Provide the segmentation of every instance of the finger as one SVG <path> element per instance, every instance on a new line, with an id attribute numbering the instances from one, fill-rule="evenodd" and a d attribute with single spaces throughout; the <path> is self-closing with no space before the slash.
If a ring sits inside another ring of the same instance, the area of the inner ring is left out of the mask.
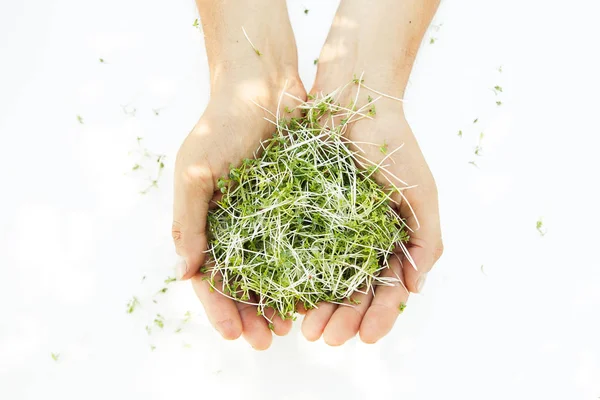
<path id="1" fill-rule="evenodd" d="M 292 319 L 282 319 L 280 315 L 276 313 L 274 309 L 268 307 L 265 311 L 265 315 L 268 319 L 272 321 L 272 332 L 279 336 L 284 336 L 288 334 L 291 329 L 292 325 Z"/>
<path id="2" fill-rule="evenodd" d="M 412 292 L 417 293 L 421 292 L 428 272 L 442 255 L 443 249 L 440 226 L 437 189 L 431 177 L 431 184 L 410 189 L 404 192 L 404 198 L 400 199 L 400 214 L 405 218 L 408 225 L 413 231 L 409 233 L 410 239 L 406 246 L 408 254 L 404 254 L 408 262 L 404 263 L 403 270 L 406 287 Z"/>
<path id="3" fill-rule="evenodd" d="M 255 350 L 265 350 L 269 348 L 272 342 L 272 333 L 265 318 L 257 312 L 257 306 L 244 303 L 237 303 L 237 307 L 242 321 L 244 338 Z M 254 302 L 256 297 L 251 297 L 252 302 Z"/>
<path id="4" fill-rule="evenodd" d="M 296 306 L 296 312 L 301 315 L 305 315 L 306 314 L 308 310 L 305 307 L 303 303 L 299 302 Z"/>
<path id="5" fill-rule="evenodd" d="M 308 341 L 315 341 L 320 338 L 327 324 L 337 307 L 336 304 L 325 302 L 321 302 L 316 306 L 319 307 L 307 311 L 301 326 L 302 333 Z"/>
<path id="6" fill-rule="evenodd" d="M 178 167 L 175 186 L 172 234 L 177 253 L 180 257 L 176 269 L 177 279 L 187 279 L 193 277 L 205 260 L 205 252 L 207 248 L 206 222 L 209 204 L 213 196 L 214 188 L 212 175 L 209 169 L 201 166 L 193 166 L 181 171 Z"/>
<path id="7" fill-rule="evenodd" d="M 362 319 L 366 312 L 373 297 L 371 289 L 365 294 L 357 292 L 352 296 L 353 301 L 345 300 L 344 303 L 348 306 L 339 306 L 332 315 L 324 331 L 323 336 L 326 343 L 331 346 L 340 346 L 356 335 L 359 329 Z"/>
<path id="8" fill-rule="evenodd" d="M 404 285 L 400 257 L 393 255 L 389 261 L 389 267 L 381 273 L 381 277 L 383 277 L 400 280 L 398 282 L 394 282 L 393 286 L 382 285 L 376 286 L 375 295 L 367 311 L 362 320 L 359 332 L 361 340 L 366 343 L 375 343 L 388 333 L 392 328 L 399 314 L 403 311 L 409 296 L 409 292 Z"/>
<path id="9" fill-rule="evenodd" d="M 197 274 L 192 279 L 192 285 L 196 294 L 202 303 L 208 318 L 215 329 L 227 340 L 233 340 L 239 338 L 242 333 L 242 321 L 236 305 L 234 301 L 215 290 L 211 288 L 210 284 L 205 275 L 201 274 Z M 215 285 L 221 280 L 220 274 L 215 274 Z M 223 291 L 221 283 L 221 291 Z"/>

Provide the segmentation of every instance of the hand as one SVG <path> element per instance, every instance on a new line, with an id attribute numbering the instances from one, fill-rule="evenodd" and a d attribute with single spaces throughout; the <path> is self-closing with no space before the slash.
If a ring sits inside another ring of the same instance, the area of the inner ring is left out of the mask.
<path id="1" fill-rule="evenodd" d="M 351 297 L 361 303 L 355 306 L 339 306 L 329 303 L 321 303 L 318 307 L 307 312 L 302 325 L 302 332 L 308 340 L 316 340 L 323 334 L 325 342 L 331 345 L 341 345 L 358 333 L 365 343 L 374 343 L 389 332 L 411 292 L 421 292 L 427 274 L 443 252 L 439 220 L 438 197 L 435 182 L 404 114 L 402 102 L 382 96 L 375 104 L 373 119 L 362 119 L 350 125 L 346 137 L 355 142 L 372 143 L 376 145 L 359 144 L 362 155 L 375 165 L 389 155 L 385 162 L 390 166 L 373 176 L 380 184 L 388 186 L 390 181 L 399 188 L 405 186 L 399 179 L 414 187 L 395 194 L 393 198 L 397 210 L 412 230 L 407 248 L 416 269 L 400 250 L 389 261 L 390 267 L 382 275 L 401 280 L 396 286 L 376 286 L 375 295 L 357 293 Z M 392 18 L 391 25 L 405 22 L 407 26 L 420 21 L 415 17 L 409 25 L 410 11 L 405 9 L 401 17 L 393 15 L 394 7 L 416 2 L 393 2 L 382 9 L 391 16 L 366 16 L 363 1 L 344 1 L 341 5 L 321 55 L 315 84 L 311 92 L 327 94 L 364 74 L 364 86 L 397 98 L 402 98 L 420 39 L 415 43 L 406 32 L 387 32 L 397 40 L 386 42 L 386 29 L 360 21 L 361 31 L 347 29 L 362 18 L 387 27 L 382 19 Z M 355 83 L 340 101 L 342 105 L 348 105 L 358 97 L 357 107 L 368 103 L 368 97 L 378 99 L 379 94 Z M 352 48 L 346 45 L 354 42 Z"/>
<path id="2" fill-rule="evenodd" d="M 257 307 L 234 301 L 211 289 L 209 283 L 197 272 L 207 261 L 204 254 L 207 249 L 206 221 L 208 210 L 215 193 L 217 180 L 229 173 L 230 164 L 237 165 L 245 158 L 251 158 L 261 141 L 273 134 L 276 128 L 262 117 L 274 118 L 253 102 L 275 113 L 283 90 L 304 100 L 306 94 L 298 76 L 296 49 L 289 22 L 286 26 L 287 13 L 284 2 L 277 2 L 284 7 L 269 7 L 271 13 L 284 12 L 283 19 L 281 15 L 253 15 L 252 5 L 238 4 L 234 9 L 216 13 L 215 8 L 227 6 L 217 2 L 206 9 L 206 2 L 198 1 L 205 30 L 211 75 L 211 97 L 208 105 L 199 121 L 184 141 L 178 153 L 175 165 L 174 211 L 172 233 L 177 253 L 181 257 L 177 273 L 179 279 L 192 279 L 192 285 L 214 327 L 227 339 L 236 339 L 242 334 L 255 349 L 267 349 L 271 344 L 272 334 L 264 318 L 257 315 Z M 232 22 L 232 28 L 213 26 L 212 14 L 227 15 L 227 19 L 248 18 L 246 31 L 254 36 L 255 45 L 262 46 L 260 56 L 256 54 L 245 38 L 239 24 Z M 274 334 L 285 335 L 291 328 L 291 320 L 284 321 L 273 313 Z M 280 105 L 281 113 L 285 107 L 294 108 L 298 103 L 285 96 Z M 270 19 L 270 24 L 260 24 L 260 18 Z M 279 19 L 281 25 L 278 29 L 272 22 Z"/>

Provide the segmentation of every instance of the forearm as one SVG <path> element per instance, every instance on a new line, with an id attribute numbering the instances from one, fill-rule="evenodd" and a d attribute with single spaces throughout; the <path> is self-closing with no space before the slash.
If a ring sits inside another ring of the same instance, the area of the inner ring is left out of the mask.
<path id="1" fill-rule="evenodd" d="M 278 66 L 278 71 L 295 71 L 297 67 L 297 58 L 295 45 L 287 11 L 286 2 L 282 0 L 260 0 L 246 1 L 224 0 L 196 0 L 205 37 L 205 43 L 212 83 L 218 80 L 220 76 L 233 72 L 256 71 Z M 259 51 L 260 55 L 254 50 L 253 46 Z M 248 40 L 244 34 L 244 29 L 248 36 Z"/>
<path id="2" fill-rule="evenodd" d="M 400 96 L 403 94 L 422 39 L 439 5 L 439 0 L 342 0 L 336 15 L 324 49 L 319 62 L 352 62 L 356 74 L 364 72 L 366 81 L 389 82 L 393 87 L 383 88 L 392 94 Z"/>

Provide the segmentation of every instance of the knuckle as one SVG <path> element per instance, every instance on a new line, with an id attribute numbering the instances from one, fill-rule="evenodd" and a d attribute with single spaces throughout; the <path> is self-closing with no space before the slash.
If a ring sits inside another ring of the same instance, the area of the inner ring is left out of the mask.
<path id="1" fill-rule="evenodd" d="M 182 242 L 183 235 L 182 231 L 182 227 L 180 223 L 176 221 L 175 220 L 172 224 L 171 235 L 172 233 L 172 238 L 176 245 L 177 245 Z"/>
<path id="2" fill-rule="evenodd" d="M 192 165 L 185 168 L 183 172 L 183 177 L 185 186 L 189 188 L 205 188 L 212 184 L 212 174 L 209 168 L 204 166 L 196 165 Z"/>
<path id="3" fill-rule="evenodd" d="M 434 249 L 434 257 L 435 261 L 439 260 L 443 254 L 444 250 L 444 246 L 441 240 L 440 238 L 440 240 Z"/>

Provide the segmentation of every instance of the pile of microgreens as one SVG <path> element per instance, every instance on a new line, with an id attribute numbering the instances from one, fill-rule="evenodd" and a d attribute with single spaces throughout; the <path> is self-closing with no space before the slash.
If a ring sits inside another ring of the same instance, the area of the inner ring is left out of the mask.
<path id="1" fill-rule="evenodd" d="M 367 293 L 375 284 L 396 285 L 400 279 L 378 276 L 388 265 L 388 261 L 397 245 L 408 255 L 404 243 L 409 239 L 404 222 L 390 206 L 392 193 L 402 191 L 389 179 L 388 189 L 372 180 L 373 173 L 387 171 L 385 161 L 397 150 L 387 153 L 387 145 L 351 141 L 344 136 L 350 123 L 366 118 L 373 119 L 376 99 L 369 98 L 369 103 L 357 110 L 356 101 L 346 108 L 337 101 L 348 85 L 355 84 L 364 87 L 362 80 L 354 79 L 351 83 L 326 96 L 309 97 L 309 101 L 298 106 L 304 117 L 286 118 L 272 114 L 274 121 L 266 118 L 276 126 L 273 136 L 261 144 L 253 159 L 244 159 L 239 166 L 230 168 L 229 176 L 217 180 L 222 196 L 216 208 L 209 212 L 209 253 L 213 263 L 202 270 L 212 289 L 238 301 L 258 305 L 258 312 L 271 322 L 264 309 L 271 308 L 283 319 L 292 317 L 298 303 L 310 310 L 322 301 L 341 303 L 346 299 L 356 305 L 351 295 L 356 292 Z M 374 145 L 387 155 L 376 165 L 361 155 L 361 145 Z"/>

